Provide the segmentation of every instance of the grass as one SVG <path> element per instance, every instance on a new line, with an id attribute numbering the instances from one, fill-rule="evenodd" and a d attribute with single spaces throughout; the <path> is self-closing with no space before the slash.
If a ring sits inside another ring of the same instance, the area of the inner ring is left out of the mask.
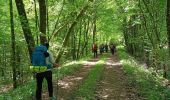
<path id="1" fill-rule="evenodd" d="M 101 59 L 98 63 L 98 64 L 93 67 L 88 74 L 88 75 L 79 87 L 78 90 L 75 91 L 75 93 L 73 93 L 72 99 L 75 100 L 75 99 L 86 100 L 94 100 L 95 96 L 95 92 L 97 85 L 98 81 L 99 81 L 103 71 L 104 67 L 104 61 L 105 61 L 107 56 L 101 56 L 102 61 Z"/>
<path id="2" fill-rule="evenodd" d="M 61 67 L 62 68 L 58 70 L 54 70 L 53 73 L 53 77 L 56 77 L 54 78 L 59 77 L 57 78 L 61 79 L 66 76 L 69 75 L 70 75 L 77 70 L 80 70 L 78 69 L 82 68 L 83 65 L 81 64 L 72 64 L 67 66 Z"/>
<path id="3" fill-rule="evenodd" d="M 35 80 L 31 80 L 31 81 L 24 85 L 19 87 L 17 87 L 17 89 L 9 91 L 10 92 L 5 93 L 1 93 L 0 96 L 0 100 L 23 100 L 23 99 L 28 97 L 31 96 L 35 89 Z"/>
<path id="4" fill-rule="evenodd" d="M 31 96 L 32 98 L 35 93 L 36 85 L 36 84 L 35 80 L 29 80 L 31 81 L 26 84 L 22 86 L 17 87 L 15 90 L 12 90 L 6 93 L 1 93 L 0 96 L 0 100 L 30 100 Z M 59 72 L 58 77 L 60 79 L 64 78 L 63 77 L 71 74 L 77 70 L 78 70 L 84 65 L 78 64 L 74 64 L 70 65 L 61 67 L 59 70 L 54 70 L 53 73 L 53 77 L 55 78 L 57 77 L 57 73 Z M 44 83 L 43 81 L 43 87 L 45 88 L 47 86 L 45 81 Z"/>
<path id="5" fill-rule="evenodd" d="M 16 89 L 8 91 L 9 92 L 4 93 L 0 93 L 0 100 L 24 100 L 22 99 L 27 100 L 31 100 L 29 99 L 35 95 L 36 83 L 37 82 L 33 79 L 31 80 L 27 83 L 21 86 L 18 86 Z M 61 79 L 66 76 L 69 75 L 70 75 L 77 70 L 79 70 L 83 65 L 81 63 L 82 60 L 81 60 L 78 62 L 72 63 L 64 66 L 59 69 L 60 70 L 54 69 L 53 72 L 53 79 Z M 47 87 L 47 83 L 45 82 L 43 82 L 43 88 L 46 89 L 45 87 Z M 107 55 L 103 56 L 100 58 L 104 60 L 107 57 L 105 56 Z"/>
<path id="6" fill-rule="evenodd" d="M 138 96 L 145 100 L 170 100 L 170 89 L 169 89 L 166 87 L 162 86 L 162 80 L 164 80 L 163 77 L 155 73 L 155 71 L 151 68 L 152 69 L 147 69 L 137 63 L 137 61 L 135 61 L 133 57 L 129 56 L 126 52 L 123 47 L 119 47 L 118 49 L 118 53 L 120 58 L 123 65 L 123 68 L 125 72 L 128 76 L 129 80 L 129 84 L 135 86 L 138 90 Z"/>
<path id="7" fill-rule="evenodd" d="M 75 98 L 83 98 L 83 100 L 90 100 L 94 99 L 95 95 L 95 91 L 97 84 L 97 83 L 99 80 L 101 75 L 104 68 L 103 66 L 104 66 L 103 64 L 99 64 L 94 67 L 93 68 L 89 73 L 87 77 L 83 82 L 79 88 L 75 93 L 74 99 Z"/>

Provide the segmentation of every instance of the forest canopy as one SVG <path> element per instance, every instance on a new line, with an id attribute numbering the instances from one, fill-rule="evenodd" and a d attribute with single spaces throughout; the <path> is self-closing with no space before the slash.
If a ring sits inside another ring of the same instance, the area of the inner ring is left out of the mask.
<path id="1" fill-rule="evenodd" d="M 153 68 L 157 74 L 162 76 L 167 79 L 170 79 L 170 69 L 169 71 L 170 60 L 170 0 L 100 0 L 5 0 L 0 0 L 0 76 L 0 86 L 4 86 L 6 84 L 13 84 L 13 88 L 17 88 L 17 87 L 26 83 L 33 79 L 32 73 L 28 70 L 31 63 L 32 54 L 34 50 L 35 46 L 48 42 L 50 43 L 50 49 L 54 54 L 56 64 L 57 63 L 64 64 L 71 61 L 78 60 L 88 57 L 92 56 L 91 49 L 93 43 L 102 44 L 113 44 L 113 43 L 117 46 L 123 45 L 126 52 L 136 59 L 139 63 L 145 65 L 146 69 Z"/>

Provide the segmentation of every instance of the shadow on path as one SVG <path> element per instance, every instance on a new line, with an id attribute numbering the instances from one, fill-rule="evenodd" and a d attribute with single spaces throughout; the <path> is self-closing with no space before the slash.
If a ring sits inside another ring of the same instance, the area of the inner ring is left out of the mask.
<path id="1" fill-rule="evenodd" d="M 83 66 L 80 70 L 76 71 L 71 75 L 64 77 L 61 81 L 60 79 L 57 84 L 57 80 L 54 80 L 53 83 L 54 90 L 54 94 L 57 98 L 57 100 L 70 100 L 70 97 L 73 95 L 71 94 L 75 92 L 74 91 L 78 89 L 79 85 L 81 84 L 83 79 L 87 76 L 88 73 L 94 65 L 96 65 L 99 60 L 100 59 L 91 59 L 93 60 L 84 61 L 82 62 Z M 48 92 L 44 92 L 43 95 L 43 100 L 49 100 L 48 96 Z"/>
<path id="2" fill-rule="evenodd" d="M 105 63 L 105 68 L 103 74 L 101 78 L 101 80 L 98 84 L 98 87 L 96 91 L 96 100 L 139 100 L 136 96 L 131 93 L 131 89 L 129 89 L 128 85 L 127 87 L 128 81 L 127 76 L 124 74 L 121 63 L 120 63 L 118 58 L 117 55 L 116 53 L 114 56 L 109 57 Z"/>

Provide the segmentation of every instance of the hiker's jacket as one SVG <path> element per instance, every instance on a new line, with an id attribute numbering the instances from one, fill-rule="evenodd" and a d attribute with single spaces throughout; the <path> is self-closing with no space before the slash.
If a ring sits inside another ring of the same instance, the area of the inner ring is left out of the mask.
<path id="1" fill-rule="evenodd" d="M 53 65 L 55 62 L 54 58 L 52 53 L 48 50 L 47 53 L 48 51 L 49 55 L 50 56 L 46 57 L 47 70 L 52 70 L 53 66 Z"/>

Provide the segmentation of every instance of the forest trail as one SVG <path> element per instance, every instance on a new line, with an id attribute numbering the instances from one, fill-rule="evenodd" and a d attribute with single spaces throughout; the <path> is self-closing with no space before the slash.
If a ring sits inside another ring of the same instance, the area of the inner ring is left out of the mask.
<path id="1" fill-rule="evenodd" d="M 88 73 L 91 69 L 97 62 L 99 59 L 93 59 L 88 61 L 84 63 L 83 64 L 83 68 L 82 68 L 74 73 L 73 75 L 65 77 L 63 80 L 59 80 L 59 87 L 58 91 L 59 91 L 57 95 L 56 94 L 57 100 L 70 100 L 70 97 L 74 94 L 71 94 L 75 92 L 74 91 L 78 89 L 79 85 L 83 82 L 83 80 L 87 75 Z M 56 86 L 55 84 L 54 89 Z"/>
<path id="2" fill-rule="evenodd" d="M 0 86 L 1 88 L 0 89 L 0 93 L 4 93 L 7 92 L 13 88 L 13 84 L 11 83 L 6 85 Z"/>
<path id="3" fill-rule="evenodd" d="M 98 87 L 96 91 L 96 99 L 99 100 L 140 100 L 135 95 L 134 91 L 138 91 L 134 88 L 129 86 L 128 83 L 128 79 L 124 72 L 123 73 L 122 65 L 119 60 L 117 54 L 113 55 L 115 56 L 110 56 L 107 60 L 105 64 L 105 66 L 100 82 L 98 83 Z"/>
<path id="4" fill-rule="evenodd" d="M 139 99 L 136 95 L 137 90 L 133 87 L 128 85 L 128 79 L 124 72 L 123 71 L 121 63 L 119 61 L 117 54 L 113 55 L 115 56 L 108 56 L 108 57 L 105 63 L 105 67 L 100 81 L 98 82 L 96 92 L 95 90 L 96 96 L 96 100 L 139 100 Z M 83 65 L 84 65 L 81 69 L 73 73 L 72 75 L 68 76 L 67 76 L 58 82 L 58 90 L 57 87 L 57 82 L 58 81 L 54 80 L 54 94 L 57 98 L 57 100 L 70 100 L 70 97 L 73 95 L 74 91 L 78 89 L 80 84 L 81 84 L 87 75 L 90 70 L 97 62 L 100 58 L 99 56 L 99 59 L 93 59 L 86 61 L 84 61 Z M 43 93 L 43 100 L 49 100 L 48 97 L 48 92 L 44 92 L 46 93 Z"/>
<path id="5" fill-rule="evenodd" d="M 79 85 L 81 84 L 83 80 L 87 75 L 88 73 L 95 64 L 96 66 L 96 63 L 100 60 L 97 58 L 95 59 L 93 59 L 86 61 L 83 62 L 83 67 L 79 70 L 74 72 L 72 75 L 64 77 L 63 79 L 58 81 L 58 83 L 57 85 L 57 80 L 54 79 L 53 85 L 54 87 L 54 94 L 57 98 L 57 100 L 70 100 L 69 96 L 70 97 L 71 97 L 76 89 L 78 89 Z M 48 96 L 48 92 L 46 91 L 47 92 L 43 93 L 43 100 L 49 100 Z"/>

